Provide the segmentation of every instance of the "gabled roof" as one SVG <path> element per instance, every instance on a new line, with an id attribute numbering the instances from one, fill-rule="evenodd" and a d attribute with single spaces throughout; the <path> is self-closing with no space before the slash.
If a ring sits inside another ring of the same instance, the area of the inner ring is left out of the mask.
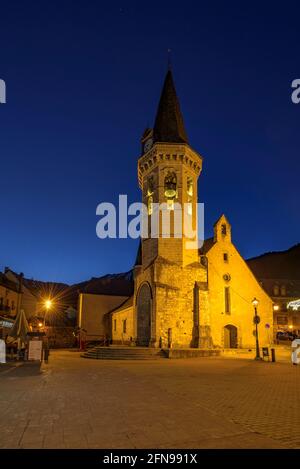
<path id="1" fill-rule="evenodd" d="M 206 255 L 207 252 L 211 249 L 215 242 L 214 239 L 214 237 L 212 237 L 205 240 L 204 241 L 202 246 L 199 250 L 199 254 L 202 255 Z"/>
<path id="2" fill-rule="evenodd" d="M 142 244 L 140 239 L 138 249 L 137 251 L 136 258 L 134 266 L 137 266 L 142 265 Z"/>
<path id="3" fill-rule="evenodd" d="M 133 301 L 134 299 L 133 294 L 132 296 L 128 298 L 122 303 L 118 306 L 119 307 L 114 308 L 107 313 L 106 313 L 107 315 L 112 313 L 116 313 L 124 310 L 128 308 L 133 306 Z"/>
<path id="4" fill-rule="evenodd" d="M 214 227 L 222 221 L 225 223 L 226 223 L 230 226 L 231 226 L 226 216 L 224 215 L 226 214 L 222 214 L 213 225 Z"/>
<path id="5" fill-rule="evenodd" d="M 2 273 L 0 271 L 0 285 L 6 288 L 6 289 L 11 290 L 15 292 L 18 292 L 18 285 L 14 282 L 6 278 L 6 276 Z"/>
<path id="6" fill-rule="evenodd" d="M 188 138 L 186 133 L 178 99 L 176 92 L 171 70 L 168 70 L 165 79 L 159 103 L 155 121 L 153 133 L 154 141 L 159 142 L 184 143 L 188 143 Z"/>
<path id="7" fill-rule="evenodd" d="M 57 294 L 64 291 L 69 287 L 67 284 L 58 282 L 51 282 L 43 281 L 22 277 L 22 286 L 31 292 L 36 298 L 40 298 L 42 296 L 46 297 L 47 296 Z M 19 283 L 20 275 L 13 271 L 12 269 L 6 268 L 6 272 L 11 272 L 14 276 L 17 282 L 11 281 L 15 286 L 19 287 Z"/>

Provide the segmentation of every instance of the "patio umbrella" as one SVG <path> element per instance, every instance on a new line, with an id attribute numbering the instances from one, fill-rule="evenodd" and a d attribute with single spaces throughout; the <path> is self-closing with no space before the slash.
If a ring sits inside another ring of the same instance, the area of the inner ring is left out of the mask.
<path id="1" fill-rule="evenodd" d="M 30 331 L 26 317 L 25 313 L 23 309 L 21 309 L 18 313 L 15 320 L 14 324 L 9 334 L 9 337 L 11 337 L 15 339 L 20 339 L 24 344 L 25 342 L 26 338 L 26 334 Z"/>

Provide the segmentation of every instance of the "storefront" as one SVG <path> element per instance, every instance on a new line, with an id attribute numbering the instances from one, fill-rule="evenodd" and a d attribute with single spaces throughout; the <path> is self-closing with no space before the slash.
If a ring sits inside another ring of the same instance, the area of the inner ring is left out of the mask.
<path id="1" fill-rule="evenodd" d="M 9 318 L 1 317 L 0 315 L 0 339 L 4 339 L 8 336 L 13 326 L 14 322 L 14 320 Z"/>
<path id="2" fill-rule="evenodd" d="M 300 299 L 296 299 L 298 300 L 290 301 L 287 306 L 289 313 L 289 315 L 291 318 L 289 327 L 291 331 L 299 336 L 300 336 Z"/>

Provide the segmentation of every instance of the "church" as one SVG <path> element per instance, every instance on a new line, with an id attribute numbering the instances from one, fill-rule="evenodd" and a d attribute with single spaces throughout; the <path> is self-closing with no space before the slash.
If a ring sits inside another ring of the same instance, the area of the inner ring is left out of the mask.
<path id="1" fill-rule="evenodd" d="M 153 128 L 146 128 L 141 140 L 142 151 L 137 163 L 138 180 L 141 191 L 141 198 L 151 216 L 155 205 L 164 204 L 170 215 L 170 234 L 165 237 L 160 225 L 156 236 L 151 236 L 151 222 L 148 227 L 150 234 L 142 237 L 133 272 L 134 290 L 132 295 L 124 300 L 119 306 L 105 314 L 107 328 L 112 344 L 118 344 L 167 349 L 216 349 L 255 348 L 256 337 L 253 300 L 258 299 L 257 313 L 260 321 L 258 326 L 260 346 L 269 346 L 273 338 L 273 302 L 263 289 L 232 242 L 232 228 L 225 215 L 221 215 L 213 227 L 213 236 L 203 242 L 199 249 L 198 242 L 191 249 L 191 239 L 184 234 L 178 235 L 178 226 L 175 222 L 177 205 L 188 205 L 188 215 L 197 240 L 197 189 L 198 179 L 201 174 L 203 159 L 189 144 L 171 70 L 167 70 Z M 163 213 L 158 213 L 160 223 Z"/>

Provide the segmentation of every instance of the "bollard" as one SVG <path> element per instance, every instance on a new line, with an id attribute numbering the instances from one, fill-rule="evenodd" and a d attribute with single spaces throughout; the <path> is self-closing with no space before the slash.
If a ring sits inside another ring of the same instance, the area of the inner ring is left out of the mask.
<path id="1" fill-rule="evenodd" d="M 45 349 L 44 350 L 44 362 L 48 364 L 49 356 L 49 349 L 47 348 Z"/>
<path id="2" fill-rule="evenodd" d="M 276 361 L 275 354 L 275 349 L 273 348 L 271 348 L 271 361 L 274 362 Z"/>

